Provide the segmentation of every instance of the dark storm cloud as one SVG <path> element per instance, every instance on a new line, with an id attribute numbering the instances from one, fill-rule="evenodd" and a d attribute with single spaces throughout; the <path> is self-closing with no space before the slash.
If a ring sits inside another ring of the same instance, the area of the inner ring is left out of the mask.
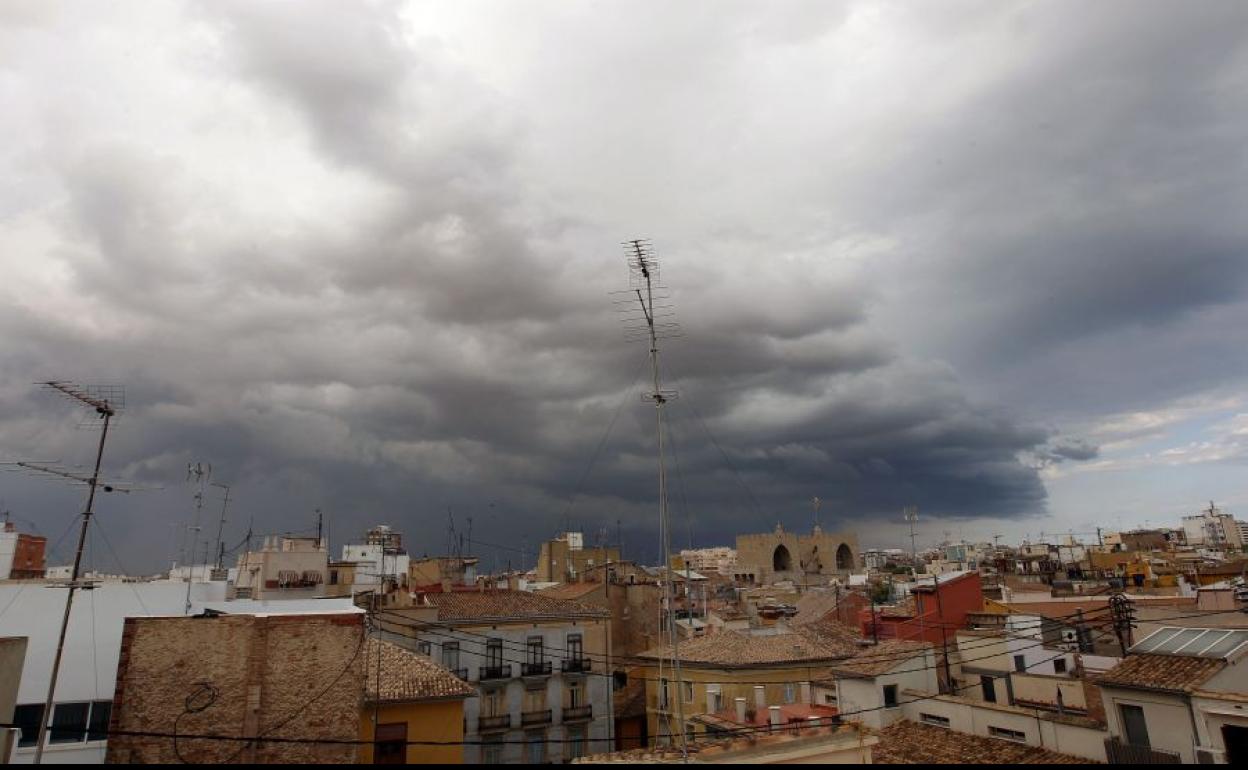
<path id="1" fill-rule="evenodd" d="M 332 513 L 336 540 L 381 520 L 406 530 L 417 551 L 442 549 L 447 510 L 474 518 L 480 538 L 512 547 L 550 535 L 567 520 L 593 531 L 619 520 L 638 544 L 654 530 L 653 410 L 637 397 L 645 385 L 645 348 L 625 343 L 607 293 L 628 284 L 619 239 L 653 234 L 686 336 L 664 344 L 664 371 L 681 396 L 670 408 L 674 505 L 691 516 L 696 540 L 723 541 L 739 531 L 807 523 L 811 496 L 824 499 L 823 520 L 857 527 L 914 502 L 936 517 L 1043 515 L 1047 494 L 1036 465 L 1095 459 L 1098 448 L 1018 416 L 1027 400 L 991 406 L 980 373 L 1051 358 L 1087 337 L 1147 326 L 1159 341 L 1210 308 L 1236 306 L 1245 277 L 1240 224 L 1226 214 L 1240 190 L 1237 161 L 1219 155 L 1238 113 L 1215 94 L 1187 95 L 1186 82 L 1223 83 L 1232 53 L 1228 19 L 1182 21 L 1188 34 L 1209 44 L 1184 55 L 1151 9 L 1124 43 L 1105 12 L 1067 42 L 1052 10 L 1031 10 L 1019 50 L 968 51 L 1012 64 L 994 78 L 969 65 L 973 82 L 931 122 L 901 106 L 875 132 L 855 115 L 757 81 L 850 48 L 864 18 L 858 6 L 790 8 L 788 13 L 676 11 L 664 40 L 652 40 L 653 22 L 614 8 L 588 19 L 547 7 L 551 36 L 568 24 L 586 31 L 507 62 L 549 78 L 538 98 L 474 58 L 455 35 L 408 20 L 406 5 L 199 3 L 190 11 L 156 9 L 138 28 L 172 34 L 174 69 L 126 91 L 123 67 L 173 63 L 93 49 L 66 18 L 30 22 L 83 58 L 82 84 L 21 93 L 50 140 L 6 165 L 39 169 L 28 189 L 48 191 L 5 231 L 31 254 L 0 311 L 7 334 L 0 346 L 0 445 L 5 455 L 80 458 L 87 445 L 64 413 L 30 392 L 31 379 L 69 376 L 129 383 L 131 407 L 110 446 L 109 467 L 166 490 L 109 503 L 126 556 L 151 568 L 164 557 L 165 522 L 186 517 L 185 463 L 211 459 L 217 478 L 236 485 L 232 537 L 254 516 L 258 531 L 306 527 L 315 507 Z M 33 87 L 50 70 L 33 44 L 1 62 Z M 961 27 L 953 19 L 913 17 L 892 8 L 910 32 Z M 26 483 L 5 504 L 36 510 L 53 504 Z M 1001 46 L 996 6 L 966 22 Z M 598 107 L 635 96 L 654 109 L 636 118 Z M 67 109 L 80 123 L 100 116 L 98 133 L 51 125 Z M 1167 119 L 1179 112 L 1204 128 L 1179 140 Z M 1140 74 L 1160 51 L 1167 72 L 1156 82 Z M 119 107 L 94 101 L 93 90 L 120 89 Z M 869 88 L 856 98 L 877 111 Z"/>

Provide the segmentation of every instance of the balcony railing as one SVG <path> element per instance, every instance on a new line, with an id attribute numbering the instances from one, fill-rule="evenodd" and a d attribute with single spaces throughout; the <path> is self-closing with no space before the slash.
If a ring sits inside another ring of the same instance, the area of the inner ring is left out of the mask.
<path id="1" fill-rule="evenodd" d="M 502 714 L 490 716 L 483 715 L 478 718 L 478 732 L 482 733 L 486 732 L 511 729 L 511 714 Z"/>
<path id="2" fill-rule="evenodd" d="M 592 720 L 592 704 L 587 704 L 582 706 L 568 707 L 563 707 L 561 718 L 564 723 Z"/>
<path id="3" fill-rule="evenodd" d="M 510 679 L 512 676 L 512 669 L 510 664 L 503 664 L 491 666 L 483 666 L 479 668 L 479 681 L 485 681 L 505 679 Z"/>
<path id="4" fill-rule="evenodd" d="M 454 675 L 460 679 L 467 681 L 468 679 L 468 670 L 465 666 L 465 668 L 459 668 L 449 669 Z"/>
<path id="5" fill-rule="evenodd" d="M 1126 743 L 1114 738 L 1107 738 L 1105 742 L 1108 762 L 1112 764 L 1178 764 L 1182 763 L 1180 755 L 1173 752 L 1159 750 L 1149 747 Z"/>
<path id="6" fill-rule="evenodd" d="M 545 709 L 545 710 L 522 712 L 521 717 L 521 721 L 522 727 L 527 727 L 550 724 L 552 723 L 552 709 Z"/>
<path id="7" fill-rule="evenodd" d="M 592 668 L 592 661 L 587 658 L 566 658 L 562 660 L 562 671 L 566 673 L 589 673 Z"/>
<path id="8" fill-rule="evenodd" d="M 551 675 L 552 671 L 552 661 L 547 660 L 540 662 L 527 662 L 522 665 L 522 675 L 526 677 L 545 676 Z"/>

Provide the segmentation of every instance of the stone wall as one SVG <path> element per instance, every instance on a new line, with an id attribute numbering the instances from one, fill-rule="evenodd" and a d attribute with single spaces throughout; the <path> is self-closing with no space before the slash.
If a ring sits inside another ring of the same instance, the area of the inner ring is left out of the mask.
<path id="1" fill-rule="evenodd" d="M 857 569 L 860 564 L 859 548 L 856 534 L 847 532 L 825 532 L 817 527 L 809 534 L 789 533 L 779 526 L 771 533 L 743 535 L 736 537 L 738 572 L 746 571 L 755 574 L 760 584 L 769 584 L 788 579 L 800 584 L 815 581 L 825 585 L 829 578 Z"/>
<path id="2" fill-rule="evenodd" d="M 364 671 L 363 614 L 310 614 L 306 615 L 127 618 L 124 629 L 106 761 L 110 763 L 248 762 L 267 763 L 354 763 L 357 754 L 355 744 L 250 742 L 169 737 L 176 735 L 250 736 L 357 740 L 359 735 Z M 122 735 L 117 732 L 157 733 L 151 736 Z"/>

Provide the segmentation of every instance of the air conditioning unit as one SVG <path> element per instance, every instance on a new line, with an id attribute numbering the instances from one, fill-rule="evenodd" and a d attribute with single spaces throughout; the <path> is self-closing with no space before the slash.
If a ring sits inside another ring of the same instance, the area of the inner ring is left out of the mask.
<path id="1" fill-rule="evenodd" d="M 1213 748 L 1196 747 L 1197 764 L 1227 764 L 1226 751 Z"/>

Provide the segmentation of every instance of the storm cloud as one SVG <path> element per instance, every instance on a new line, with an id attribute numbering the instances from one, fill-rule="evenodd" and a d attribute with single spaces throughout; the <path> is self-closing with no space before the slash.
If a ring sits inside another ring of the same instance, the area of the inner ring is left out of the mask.
<path id="1" fill-rule="evenodd" d="M 957 3 L 924 10 L 905 3 L 495 5 L 205 2 L 75 7 L 16 3 L 0 11 L 0 165 L 10 182 L 0 194 L 0 239 L 7 278 L 0 290 L 0 457 L 85 461 L 91 443 L 61 402 L 44 398 L 30 383 L 51 377 L 127 384 L 129 403 L 106 457 L 110 473 L 164 488 L 106 501 L 102 520 L 131 570 L 162 565 L 190 508 L 186 463 L 206 459 L 235 492 L 229 534 L 307 528 L 316 508 L 330 513 L 336 543 L 382 521 L 404 530 L 417 553 L 445 550 L 448 511 L 462 532 L 470 515 L 487 557 L 519 559 L 563 526 L 625 531 L 626 548 L 653 558 L 655 475 L 653 408 L 644 403 L 646 349 L 625 341 L 608 293 L 628 285 L 620 240 L 653 237 L 685 336 L 663 345 L 664 373 L 681 396 L 670 406 L 674 503 L 692 542 L 722 542 L 736 532 L 808 524 L 815 495 L 824 525 L 858 528 L 867 542 L 875 525 L 911 503 L 935 518 L 1042 519 L 1051 514 L 1043 469 L 1098 459 L 1098 444 L 1082 437 L 1097 421 L 1241 381 L 1248 232 L 1233 208 L 1244 199 L 1245 47 L 1237 34 L 1248 13 L 1231 2 L 1186 15 L 1159 3 L 1120 5 Z M 55 535 L 76 511 L 75 491 L 7 474 L 3 503 Z"/>

